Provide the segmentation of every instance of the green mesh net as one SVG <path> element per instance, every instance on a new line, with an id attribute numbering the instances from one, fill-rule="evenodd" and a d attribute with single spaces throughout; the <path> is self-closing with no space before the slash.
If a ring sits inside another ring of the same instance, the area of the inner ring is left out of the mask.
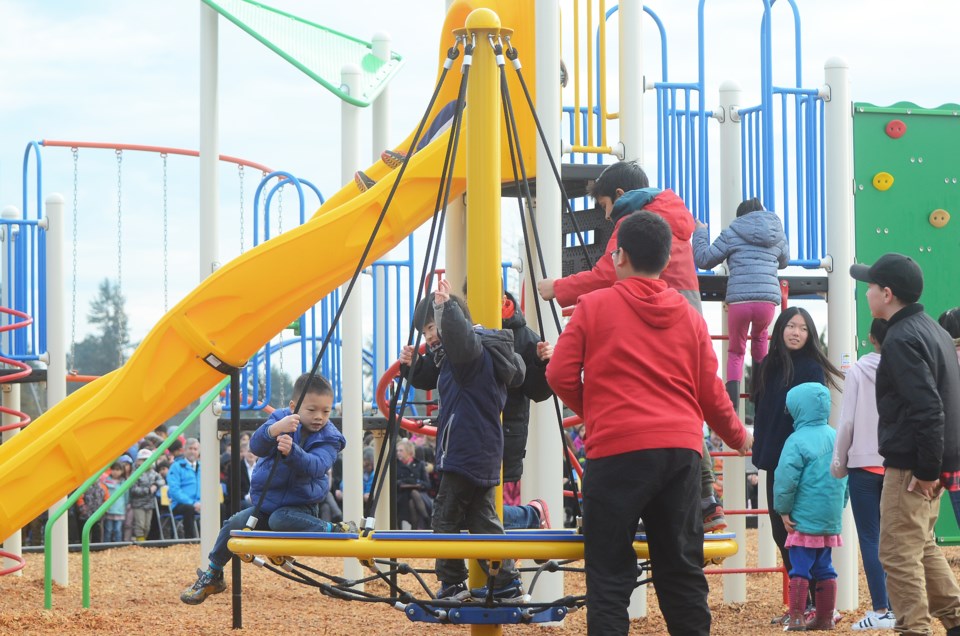
<path id="1" fill-rule="evenodd" d="M 265 5 L 247 0 L 202 0 L 209 6 L 342 99 L 354 105 L 364 107 L 371 103 L 402 65 L 402 58 L 393 52 L 386 61 L 373 54 L 371 44 Z M 361 70 L 361 89 L 359 95 L 351 95 L 342 88 L 340 79 L 343 66 L 348 63 L 356 65 Z"/>

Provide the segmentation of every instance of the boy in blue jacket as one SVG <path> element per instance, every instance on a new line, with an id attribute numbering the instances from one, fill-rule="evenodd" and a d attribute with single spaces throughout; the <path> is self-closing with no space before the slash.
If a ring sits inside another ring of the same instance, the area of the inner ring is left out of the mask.
<path id="1" fill-rule="evenodd" d="M 198 570 L 198 580 L 180 596 L 182 602 L 193 605 L 200 604 L 210 595 L 226 590 L 223 569 L 233 556 L 227 546 L 231 531 L 243 529 L 255 509 L 256 502 L 260 502 L 260 518 L 267 519 L 267 528 L 274 531 L 301 532 L 358 532 L 354 522 L 333 524 L 319 518 L 318 510 L 329 489 L 327 474 L 346 442 L 342 434 L 329 420 L 333 403 L 333 389 L 324 377 L 304 373 L 296 381 L 293 388 L 293 397 L 304 395 L 299 412 L 293 413 L 296 402 L 292 398 L 288 408 L 275 410 L 265 423 L 258 428 L 250 439 L 250 451 L 260 457 L 251 476 L 250 499 L 255 505 L 236 513 L 225 522 L 209 555 L 209 567 L 206 571 Z M 279 462 L 266 491 L 268 477 L 274 463 Z"/>
<path id="2" fill-rule="evenodd" d="M 503 449 L 501 415 L 509 388 L 521 385 L 525 375 L 524 361 L 514 352 L 512 331 L 508 330 L 491 330 L 473 326 L 466 303 L 450 293 L 450 282 L 441 279 L 433 299 L 422 300 L 414 312 L 414 326 L 423 333 L 432 360 L 423 357 L 413 360 L 413 346 L 404 346 L 400 355 L 401 364 L 413 365 L 412 385 L 421 389 L 438 389 L 441 403 L 437 434 L 436 469 L 442 476 L 433 511 L 432 530 L 439 533 L 457 533 L 464 529 L 478 534 L 504 534 L 495 505 L 495 487 L 499 484 Z M 440 585 L 437 598 L 462 600 L 468 596 L 487 597 L 487 587 L 467 591 L 466 581 L 468 572 L 464 561 L 459 559 L 436 559 L 436 572 Z M 521 581 L 512 559 L 505 559 L 493 579 L 493 597 L 499 599 L 522 597 Z"/>

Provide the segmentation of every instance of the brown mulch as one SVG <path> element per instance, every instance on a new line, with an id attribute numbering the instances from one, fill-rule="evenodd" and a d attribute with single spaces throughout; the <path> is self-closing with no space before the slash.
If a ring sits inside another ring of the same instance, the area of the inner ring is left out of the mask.
<path id="1" fill-rule="evenodd" d="M 41 554 L 27 554 L 27 565 L 21 576 L 0 576 L 0 634 L 88 634 L 109 635 L 186 633 L 195 636 L 227 633 L 232 627 L 231 590 L 194 607 L 181 604 L 178 593 L 193 582 L 199 562 L 199 547 L 183 545 L 165 548 L 123 547 L 92 554 L 91 609 L 82 609 L 80 554 L 70 554 L 70 587 L 53 586 L 53 610 L 43 610 L 43 559 Z M 306 635 L 405 634 L 430 635 L 468 632 L 468 627 L 410 622 L 401 612 L 383 604 L 338 601 L 329 598 L 309 587 L 291 582 L 265 570 L 245 563 L 242 583 L 243 633 L 278 633 L 288 636 Z M 780 634 L 780 628 L 769 624 L 770 618 L 782 612 L 780 574 L 756 574 L 747 576 L 748 603 L 724 606 L 721 578 L 710 575 L 710 604 L 713 614 L 713 635 Z M 632 621 L 631 634 L 666 634 L 652 586 L 648 586 L 648 617 Z M 846 613 L 837 630 L 845 631 L 870 608 L 865 579 L 861 571 L 859 611 Z M 548 633 L 586 634 L 585 610 L 570 614 L 562 626 Z M 310 566 L 334 574 L 342 573 L 342 559 L 304 559 Z M 584 582 L 581 574 L 566 574 L 565 585 L 567 594 L 583 594 Z M 505 625 L 504 634 L 519 634 L 548 628 L 526 625 Z M 756 530 L 749 530 L 748 565 L 756 564 Z M 944 549 L 955 571 L 960 571 L 960 548 Z M 938 623 L 935 634 L 946 633 Z M 416 562 L 416 566 L 427 567 L 427 562 Z"/>

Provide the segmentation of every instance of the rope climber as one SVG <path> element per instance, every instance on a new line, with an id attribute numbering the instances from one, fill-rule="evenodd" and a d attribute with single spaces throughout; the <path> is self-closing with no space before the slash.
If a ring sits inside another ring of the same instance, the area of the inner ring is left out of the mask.
<path id="1" fill-rule="evenodd" d="M 568 565 L 582 556 L 583 535 L 575 531 L 557 530 L 464 535 L 439 532 L 429 535 L 378 530 L 375 517 L 366 517 L 358 533 L 292 533 L 264 532 L 255 528 L 264 497 L 259 498 L 246 529 L 233 531 L 228 547 L 243 560 L 260 565 L 290 580 L 316 587 L 323 593 L 339 599 L 388 603 L 402 610 L 412 620 L 468 624 L 480 622 L 498 624 L 560 620 L 565 613 L 584 606 L 588 598 L 567 596 L 549 602 L 531 601 L 535 586 L 544 572 L 583 571 Z M 484 345 L 477 342 L 460 303 L 448 298 L 449 282 L 439 284 L 434 299 L 424 299 L 426 276 L 436 270 L 445 211 L 449 202 L 461 128 L 464 99 L 475 45 L 471 37 L 459 36 L 449 52 L 431 100 L 399 166 L 398 172 L 310 375 L 314 374 L 351 292 L 427 122 L 446 75 L 463 45 L 464 61 L 455 114 L 451 124 L 416 304 L 425 308 L 423 320 L 414 319 L 404 351 L 419 351 L 421 338 L 432 344 L 466 341 L 473 360 L 496 396 L 507 377 L 495 380 L 495 363 Z M 369 507 L 373 511 L 386 483 L 386 460 L 395 456 L 401 414 L 405 412 L 413 370 L 402 373 L 392 392 L 385 443 L 381 446 L 375 469 Z M 448 580 L 440 576 L 441 588 L 436 593 L 426 581 L 423 572 L 406 564 L 400 559 L 432 556 L 448 562 L 466 558 L 486 560 L 486 585 L 468 591 L 463 570 L 441 564 L 437 570 L 452 573 Z M 372 572 L 361 580 L 347 580 L 315 570 L 295 559 L 290 554 L 355 556 Z M 459 344 L 440 365 L 440 392 L 445 398 L 439 414 L 448 427 L 456 409 L 458 391 L 457 366 L 464 364 Z M 528 204 L 533 200 L 520 151 L 520 140 L 508 90 L 502 92 L 516 191 L 525 193 Z M 716 534 L 701 542 L 701 558 L 721 558 L 737 550 L 730 536 Z M 634 550 L 641 560 L 633 569 L 631 583 L 624 586 L 625 593 L 651 580 L 646 544 L 635 543 Z M 386 582 L 390 594 L 381 597 L 358 589 L 358 584 L 376 580 Z M 489 510 L 491 487 L 488 480 L 479 487 L 476 510 Z M 440 489 L 465 488 L 457 472 L 445 470 Z M 476 450 L 499 465 L 502 451 L 497 444 L 484 445 Z M 502 86 L 506 86 L 500 38 L 489 38 L 500 68 Z M 537 566 L 514 569 L 508 555 L 537 559 Z M 530 587 L 524 591 L 517 580 L 520 571 L 534 574 Z M 527 240 L 528 260 L 533 263 L 530 244 L 539 242 L 535 221 L 530 220 L 535 241 Z M 555 397 L 558 431 L 564 436 L 560 406 Z M 416 583 L 412 592 L 399 587 L 410 576 Z M 577 481 L 566 453 L 562 454 L 573 484 Z M 274 479 L 280 463 L 275 461 L 266 480 Z M 510 46 L 515 69 L 519 72 L 518 53 Z M 432 326 L 425 315 L 431 307 L 435 313 Z M 440 446 L 449 443 L 442 424 Z M 555 304 L 550 306 L 559 329 L 559 315 Z M 537 320 L 542 334 L 544 321 L 537 307 Z M 491 399 L 485 409 L 496 409 L 497 399 Z M 579 516 L 579 496 L 575 491 L 573 499 Z M 546 276 L 546 265 L 540 256 L 541 273 Z M 536 277 L 531 267 L 531 283 L 536 286 Z M 502 356 L 506 360 L 512 359 L 512 350 Z M 293 412 L 301 410 L 302 395 Z M 632 543 L 636 522 L 630 534 Z M 450 461 L 461 461 L 455 454 Z"/>

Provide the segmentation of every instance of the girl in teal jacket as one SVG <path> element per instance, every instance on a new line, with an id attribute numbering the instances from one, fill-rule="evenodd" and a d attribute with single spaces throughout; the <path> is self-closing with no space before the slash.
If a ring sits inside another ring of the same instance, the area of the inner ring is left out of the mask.
<path id="1" fill-rule="evenodd" d="M 791 562 L 790 577 L 790 613 L 787 631 L 811 629 L 832 629 L 836 597 L 836 572 L 832 565 L 831 549 L 841 545 L 842 512 L 848 500 L 847 479 L 832 479 L 830 469 L 836 436 L 835 430 L 828 423 L 831 402 L 829 390 L 820 383 L 803 383 L 787 392 L 786 406 L 794 420 L 794 431 L 786 441 L 775 473 L 774 488 L 774 508 L 782 517 L 789 534 L 786 541 Z M 805 623 L 803 616 L 811 578 L 816 581 L 815 599 L 816 617 L 809 623 Z"/>

